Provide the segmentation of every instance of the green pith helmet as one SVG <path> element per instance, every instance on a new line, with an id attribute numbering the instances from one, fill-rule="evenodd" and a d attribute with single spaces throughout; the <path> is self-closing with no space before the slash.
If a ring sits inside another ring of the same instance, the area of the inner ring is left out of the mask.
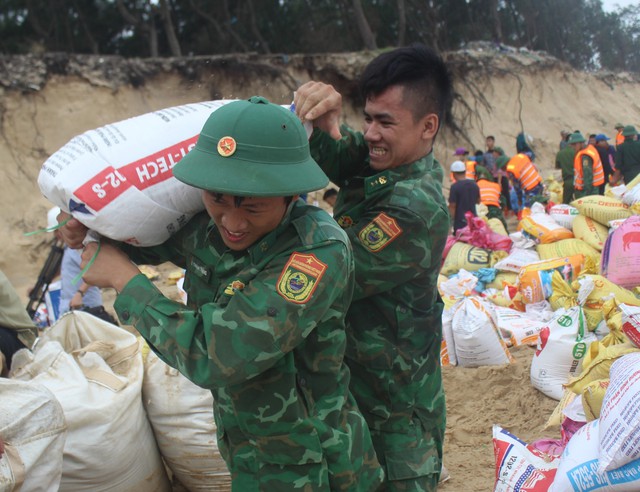
<path id="1" fill-rule="evenodd" d="M 504 155 L 500 155 L 502 156 L 497 157 L 495 161 L 496 166 L 498 169 L 502 169 L 506 166 L 510 159 L 510 157 Z"/>
<path id="2" fill-rule="evenodd" d="M 622 135 L 626 137 L 629 136 L 633 136 L 637 135 L 637 133 L 636 128 L 632 125 L 628 125 L 626 126 L 625 126 L 622 132 Z"/>
<path id="3" fill-rule="evenodd" d="M 238 196 L 259 196 L 263 197 L 290 196 L 321 189 L 328 185 L 329 180 L 311 156 L 306 131 L 297 116 L 292 112 L 261 97 L 255 96 L 250 99 L 228 103 L 212 113 L 204 125 L 194 148 L 173 167 L 173 174 L 179 180 L 189 185 L 205 190 Z"/>
<path id="4" fill-rule="evenodd" d="M 614 128 L 616 129 L 620 129 L 624 128 L 624 125 L 621 123 L 619 122 L 615 124 Z"/>
<path id="5" fill-rule="evenodd" d="M 570 135 L 570 136 L 568 140 L 568 144 L 584 143 L 586 140 L 584 136 L 579 132 L 575 132 Z"/>

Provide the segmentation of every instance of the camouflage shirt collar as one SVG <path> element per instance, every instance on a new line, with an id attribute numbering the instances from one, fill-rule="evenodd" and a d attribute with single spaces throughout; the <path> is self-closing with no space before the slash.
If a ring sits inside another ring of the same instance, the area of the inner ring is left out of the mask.
<path id="1" fill-rule="evenodd" d="M 369 175 L 364 177 L 364 185 L 365 195 L 368 196 L 397 182 L 413 178 L 422 176 L 434 167 L 437 163 L 433 156 L 433 152 L 430 153 L 418 160 L 411 163 L 402 165 L 391 169 L 387 169 L 376 174 Z"/>
<path id="2" fill-rule="evenodd" d="M 280 235 L 291 223 L 292 211 L 296 204 L 297 200 L 293 200 L 288 207 L 283 219 L 276 228 L 244 251 L 232 252 L 239 256 L 247 254 L 249 255 L 253 264 L 261 260 L 268 251 L 271 250 L 277 239 Z M 220 233 L 213 220 L 211 219 L 208 226 L 208 236 L 211 243 L 220 256 L 229 250 L 223 241 Z"/>

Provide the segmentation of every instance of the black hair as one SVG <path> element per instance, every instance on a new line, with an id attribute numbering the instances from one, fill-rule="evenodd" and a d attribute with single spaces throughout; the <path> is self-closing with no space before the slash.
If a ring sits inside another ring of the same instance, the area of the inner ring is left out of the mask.
<path id="1" fill-rule="evenodd" d="M 435 51 L 422 44 L 417 43 L 406 47 L 399 48 L 380 54 L 368 64 L 360 78 L 360 86 L 361 94 L 366 101 L 370 97 L 379 95 L 392 86 L 398 85 L 404 87 L 403 96 L 404 100 L 410 100 L 413 116 L 416 121 L 430 113 L 437 113 L 440 125 L 444 122 L 446 117 L 450 112 L 453 99 L 453 88 L 451 75 L 442 57 Z"/>
<path id="2" fill-rule="evenodd" d="M 236 208 L 241 206 L 242 203 L 246 197 L 242 196 L 235 196 L 234 194 L 233 198 L 234 204 Z M 221 201 L 224 194 L 223 193 L 211 192 L 214 197 L 214 201 L 216 202 L 220 202 Z M 293 196 L 286 196 L 288 197 L 284 197 L 286 206 L 287 205 L 289 205 L 293 199 Z"/>
<path id="3" fill-rule="evenodd" d="M 326 190 L 323 195 L 323 200 L 325 200 L 328 198 L 333 196 L 337 196 L 338 192 L 337 190 L 333 188 L 330 188 Z"/>
<path id="4" fill-rule="evenodd" d="M 486 137 L 485 140 L 487 139 L 491 139 L 495 141 L 495 137 L 492 135 L 490 135 Z"/>

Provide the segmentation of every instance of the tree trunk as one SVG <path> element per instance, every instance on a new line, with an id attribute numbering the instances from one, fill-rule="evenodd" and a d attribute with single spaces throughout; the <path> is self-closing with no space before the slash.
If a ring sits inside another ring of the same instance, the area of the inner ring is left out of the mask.
<path id="1" fill-rule="evenodd" d="M 363 10 L 361 0 L 352 0 L 355 18 L 365 49 L 369 50 L 373 50 L 377 49 L 375 38 L 371 30 Z"/>
<path id="2" fill-rule="evenodd" d="M 180 44 L 176 35 L 171 15 L 171 10 L 168 4 L 167 0 L 160 0 L 160 12 L 166 34 L 169 47 L 172 56 L 177 57 L 182 56 Z"/>
<path id="3" fill-rule="evenodd" d="M 251 30 L 256 39 L 261 46 L 264 53 L 270 54 L 271 52 L 269 45 L 263 37 L 260 32 L 257 24 L 255 11 L 254 6 L 252 0 L 247 0 L 248 10 L 249 8 Z"/>
<path id="4" fill-rule="evenodd" d="M 399 47 L 404 46 L 405 42 L 406 30 L 406 11 L 405 0 L 397 0 L 398 16 L 398 33 L 397 44 Z"/>
<path id="5" fill-rule="evenodd" d="M 491 18 L 491 29 L 493 40 L 498 43 L 502 44 L 503 42 L 502 28 L 498 11 L 498 0 L 489 0 L 489 10 Z"/>

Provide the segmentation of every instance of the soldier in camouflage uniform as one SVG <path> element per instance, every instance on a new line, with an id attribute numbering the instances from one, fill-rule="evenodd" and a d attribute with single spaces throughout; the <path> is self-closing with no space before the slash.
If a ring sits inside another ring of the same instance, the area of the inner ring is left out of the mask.
<path id="1" fill-rule="evenodd" d="M 104 243 L 85 277 L 91 284 L 117 288 L 119 294 L 113 306 L 124 324 L 133 324 L 161 358 L 195 383 L 212 391 L 220 452 L 231 470 L 233 491 L 375 491 L 384 477 L 375 455 L 368 428 L 348 388 L 349 372 L 343 360 L 346 343 L 345 316 L 353 291 L 353 256 L 347 236 L 324 210 L 308 206 L 296 195 L 325 187 L 329 180 L 310 156 L 306 133 L 296 115 L 260 97 L 231 103 L 213 112 L 200 134 L 196 147 L 173 168 L 176 178 L 202 190 L 206 211 L 196 216 L 173 237 L 158 247 L 138 248 L 122 245 L 119 250 Z M 187 306 L 167 299 L 128 259 L 141 263 L 171 261 L 186 269 Z M 87 263 L 97 247 L 89 244 L 82 256 Z"/>
<path id="2" fill-rule="evenodd" d="M 384 53 L 369 63 L 362 76 L 362 93 L 366 101 L 364 133 L 340 125 L 341 96 L 332 86 L 312 81 L 297 89 L 295 104 L 301 119 L 313 122 L 315 129 L 310 141 L 312 154 L 333 182 L 341 186 L 333 216 L 347 233 L 354 249 L 356 280 L 353 302 L 347 315 L 348 346 L 345 358 L 352 374 L 351 389 L 370 429 L 378 458 L 385 468 L 385 491 L 432 491 L 436 489 L 441 469 L 445 422 L 445 403 L 440 364 L 442 302 L 435 285 L 449 226 L 448 208 L 442 193 L 443 170 L 432 154 L 433 142 L 452 100 L 451 78 L 442 59 L 424 46 L 413 46 Z"/>

